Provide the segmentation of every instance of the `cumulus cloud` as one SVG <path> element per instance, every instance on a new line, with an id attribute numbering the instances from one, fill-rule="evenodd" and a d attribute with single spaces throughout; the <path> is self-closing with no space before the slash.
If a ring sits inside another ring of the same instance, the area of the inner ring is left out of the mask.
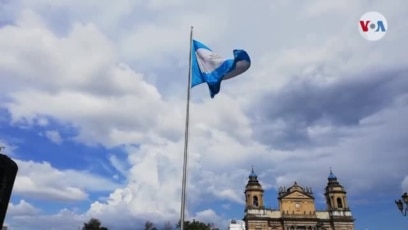
<path id="1" fill-rule="evenodd" d="M 222 217 L 218 216 L 214 210 L 210 209 L 207 209 L 196 213 L 195 217 L 192 218 L 206 223 L 212 223 L 217 226 L 221 226 L 226 227 L 226 225 L 225 221 Z"/>
<path id="2" fill-rule="evenodd" d="M 72 170 L 59 170 L 53 167 L 47 162 L 37 162 L 16 160 L 19 169 L 13 189 L 13 193 L 30 197 L 38 198 L 44 200 L 60 200 L 73 201 L 84 200 L 88 198 L 88 192 L 97 191 L 111 191 L 119 185 L 103 177 L 84 172 Z"/>
<path id="3" fill-rule="evenodd" d="M 10 219 L 11 223 L 9 222 L 6 223 L 8 227 L 12 228 L 16 228 L 24 230 L 35 229 L 65 230 L 70 230 L 79 228 L 83 226 L 83 223 L 88 221 L 87 216 L 80 215 L 70 210 L 64 209 L 59 212 L 55 214 L 51 215 L 42 214 L 32 215 L 12 215 Z"/>
<path id="4" fill-rule="evenodd" d="M 309 79 L 299 81 L 270 94 L 266 94 L 264 101 L 268 101 L 271 103 L 265 106 L 259 105 L 252 110 L 257 114 L 258 120 L 255 124 L 255 128 L 260 139 L 267 143 L 273 144 L 277 147 L 288 148 L 296 148 L 298 144 L 301 146 L 311 142 L 315 146 L 314 137 L 320 137 L 325 138 L 318 144 L 333 144 L 330 140 L 334 136 L 335 140 L 340 136 L 344 135 L 344 127 L 349 127 L 358 126 L 363 119 L 380 111 L 387 107 L 400 97 L 405 94 L 405 90 L 408 86 L 408 81 L 406 81 L 406 70 L 393 70 L 391 71 L 384 71 L 367 75 L 360 74 L 351 79 L 339 81 L 331 84 L 323 85 L 318 80 L 314 81 Z"/>
<path id="5" fill-rule="evenodd" d="M 10 203 L 8 207 L 7 213 L 8 215 L 17 216 L 30 216 L 39 214 L 41 211 L 29 203 L 24 200 L 19 200 L 21 201 L 17 204 L 14 204 Z"/>

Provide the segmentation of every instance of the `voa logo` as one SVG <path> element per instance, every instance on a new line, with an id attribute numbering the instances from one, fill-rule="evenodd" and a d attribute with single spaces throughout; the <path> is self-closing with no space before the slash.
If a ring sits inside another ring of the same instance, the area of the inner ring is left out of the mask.
<path id="1" fill-rule="evenodd" d="M 376 41 L 384 37 L 387 31 L 388 27 L 386 18 L 381 14 L 377 12 L 371 11 L 373 12 L 368 12 L 362 15 L 359 22 L 359 30 L 361 35 L 366 39 L 370 41 Z"/>

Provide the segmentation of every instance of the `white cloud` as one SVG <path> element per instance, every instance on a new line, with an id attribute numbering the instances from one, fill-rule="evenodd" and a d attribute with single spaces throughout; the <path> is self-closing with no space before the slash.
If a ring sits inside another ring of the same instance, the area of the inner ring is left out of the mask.
<path id="1" fill-rule="evenodd" d="M 38 162 L 16 160 L 19 169 L 13 189 L 13 193 L 32 198 L 38 198 L 44 200 L 62 200 L 73 201 L 84 200 L 88 198 L 88 192 L 97 191 L 111 191 L 119 185 L 100 176 L 89 174 L 91 173 L 72 170 L 59 170 L 52 167 L 49 162 L 36 163 Z"/>
<path id="2" fill-rule="evenodd" d="M 124 176 L 127 176 L 128 172 L 128 164 L 119 159 L 116 155 L 111 155 L 109 158 L 110 162 L 114 168 Z"/>
<path id="3" fill-rule="evenodd" d="M 21 201 L 17 204 L 14 204 L 10 203 L 8 207 L 7 214 L 13 216 L 30 216 L 39 214 L 41 211 L 29 203 L 24 200 L 19 200 Z"/>
<path id="4" fill-rule="evenodd" d="M 90 212 L 103 213 L 120 212 L 120 210 L 125 210 L 135 216 L 146 215 L 147 213 L 167 219 L 177 216 L 179 209 L 179 200 L 180 170 L 181 154 L 173 154 L 176 152 L 181 152 L 181 142 L 175 143 L 167 141 L 160 146 L 150 145 L 152 146 L 144 145 L 139 149 L 130 149 L 130 164 L 134 166 L 130 169 L 130 174 L 128 178 L 129 184 L 124 188 L 117 189 L 110 196 L 106 203 L 96 202 L 92 204 Z"/>
<path id="5" fill-rule="evenodd" d="M 71 210 L 64 209 L 59 212 L 55 214 L 51 215 L 42 214 L 24 215 L 20 215 L 16 213 L 12 215 L 8 222 L 5 224 L 11 229 L 19 229 L 23 230 L 38 229 L 63 230 L 68 230 L 77 229 L 83 226 L 83 223 L 90 219 L 83 215 L 79 215 Z"/>
<path id="6" fill-rule="evenodd" d="M 7 141 L 3 139 L 0 139 L 0 148 L 1 146 L 0 153 L 3 154 L 10 156 L 8 157 L 13 157 L 15 155 L 14 152 L 17 147 L 17 146 L 12 145 Z"/>
<path id="7" fill-rule="evenodd" d="M 61 144 L 63 140 L 62 139 L 58 131 L 54 130 L 49 130 L 45 132 L 45 136 L 53 142 L 57 144 Z"/>
<path id="8" fill-rule="evenodd" d="M 215 211 L 211 209 L 207 209 L 196 213 L 194 217 L 192 218 L 206 223 L 212 223 L 216 225 L 214 226 L 218 226 L 227 227 L 221 225 L 225 225 L 223 218 L 217 215 Z"/>

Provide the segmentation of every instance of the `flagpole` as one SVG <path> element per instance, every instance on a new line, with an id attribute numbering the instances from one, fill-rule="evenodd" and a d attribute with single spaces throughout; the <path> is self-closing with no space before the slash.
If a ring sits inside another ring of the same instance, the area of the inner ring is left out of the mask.
<path id="1" fill-rule="evenodd" d="M 184 230 L 185 213 L 186 201 L 186 193 L 187 171 L 188 153 L 189 121 L 189 110 L 190 100 L 191 82 L 192 60 L 192 53 L 193 31 L 193 26 L 191 26 L 190 37 L 189 61 L 188 77 L 187 94 L 186 114 L 185 129 L 185 136 L 184 153 L 183 166 L 182 187 L 181 205 L 180 222 L 180 230 Z"/>

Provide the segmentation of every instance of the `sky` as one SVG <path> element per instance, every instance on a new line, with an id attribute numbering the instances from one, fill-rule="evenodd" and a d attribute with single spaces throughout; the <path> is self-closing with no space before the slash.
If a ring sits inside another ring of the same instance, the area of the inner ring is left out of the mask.
<path id="1" fill-rule="evenodd" d="M 240 76 L 223 82 L 220 93 L 211 99 L 206 85 L 195 86 L 191 92 L 187 202 L 187 218 L 213 222 L 224 230 L 231 219 L 242 219 L 244 214 L 244 188 L 253 165 L 265 190 L 265 202 L 268 207 L 278 208 L 277 189 L 281 186 L 289 187 L 296 181 L 302 186 L 313 187 L 317 209 L 325 209 L 323 194 L 330 168 L 347 191 L 348 202 L 355 219 L 355 230 L 407 229 L 408 218 L 401 216 L 394 203 L 408 188 L 407 150 L 408 146 L 408 65 L 407 52 L 408 18 L 406 1 L 360 0 L 257 1 L 119 0 L 114 2 L 106 0 L 0 0 L 0 143 L 6 147 L 3 152 L 15 160 L 19 168 L 5 222 L 10 229 L 29 230 L 37 229 L 64 230 L 77 229 L 92 217 L 100 219 L 103 225 L 115 230 L 141 229 L 147 219 L 160 226 L 166 221 L 177 222 L 180 212 L 182 169 L 190 25 L 194 27 L 194 38 L 202 42 L 224 57 L 232 57 L 232 49 L 245 49 L 251 57 L 252 67 Z M 360 16 L 369 11 L 379 11 L 388 21 L 387 33 L 380 41 L 368 41 L 361 36 L 358 28 Z"/>

